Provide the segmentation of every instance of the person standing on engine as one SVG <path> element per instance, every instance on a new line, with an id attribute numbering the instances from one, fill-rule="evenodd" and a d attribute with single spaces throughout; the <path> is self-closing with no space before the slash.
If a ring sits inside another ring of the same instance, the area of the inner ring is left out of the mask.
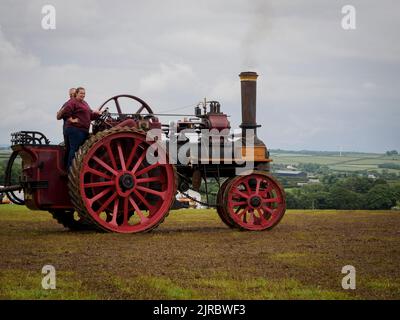
<path id="1" fill-rule="evenodd" d="M 100 116 L 101 112 L 97 110 L 93 111 L 84 99 L 85 97 L 85 89 L 79 86 L 76 90 L 76 97 L 67 102 L 60 115 L 61 118 L 67 118 L 65 131 L 69 145 L 69 150 L 67 166 L 67 171 L 70 168 L 76 152 L 89 136 L 89 130 L 91 121 L 96 119 Z"/>
<path id="2" fill-rule="evenodd" d="M 75 99 L 76 95 L 76 89 L 74 88 L 70 88 L 69 91 L 69 95 L 70 99 L 66 102 L 63 105 L 57 113 L 56 117 L 58 121 L 59 120 L 63 119 L 63 133 L 65 149 L 65 153 L 66 155 L 65 160 L 65 164 L 67 164 L 67 162 L 69 151 L 69 144 L 65 130 L 66 130 L 66 126 L 67 118 L 63 117 L 61 117 L 63 109 L 64 109 L 67 104 L 67 103 L 71 101 L 71 99 Z"/>
<path id="3" fill-rule="evenodd" d="M 70 99 L 66 102 L 63 105 L 57 113 L 56 117 L 58 121 L 59 120 L 63 119 L 64 121 L 64 126 L 67 119 L 61 117 L 63 109 L 64 109 L 66 105 L 70 100 L 75 98 L 76 96 L 76 89 L 74 88 L 70 88 L 69 91 L 69 95 Z"/>

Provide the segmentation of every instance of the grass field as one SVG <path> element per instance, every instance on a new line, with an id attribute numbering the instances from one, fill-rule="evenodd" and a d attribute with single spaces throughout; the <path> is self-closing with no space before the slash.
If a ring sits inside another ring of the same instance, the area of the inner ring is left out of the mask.
<path id="1" fill-rule="evenodd" d="M 15 205 L 1 205 L 0 210 L 0 299 L 368 299 L 400 299 L 400 212 L 390 211 L 375 212 L 349 211 L 288 211 L 279 226 L 268 232 L 242 232 L 229 229 L 222 224 L 214 210 L 188 210 L 172 211 L 166 220 L 159 228 L 148 234 L 124 235 L 89 232 L 71 232 L 58 225 L 47 212 L 34 212 Z M 42 290 L 42 266 L 50 264 L 56 268 L 57 290 Z M 356 269 L 356 290 L 344 290 L 341 286 L 342 277 L 341 270 L 344 265 L 353 265 Z"/>
<path id="2" fill-rule="evenodd" d="M 337 171 L 352 171 L 363 170 L 380 172 L 384 169 L 378 167 L 379 164 L 391 163 L 400 165 L 400 155 L 390 156 L 379 154 L 359 154 L 345 153 L 341 156 L 337 155 L 316 155 L 304 154 L 271 152 L 271 158 L 273 159 L 273 163 L 288 165 L 296 165 L 300 163 L 313 163 L 327 166 L 331 169 Z M 389 172 L 400 173 L 400 170 L 392 169 L 385 169 Z"/>

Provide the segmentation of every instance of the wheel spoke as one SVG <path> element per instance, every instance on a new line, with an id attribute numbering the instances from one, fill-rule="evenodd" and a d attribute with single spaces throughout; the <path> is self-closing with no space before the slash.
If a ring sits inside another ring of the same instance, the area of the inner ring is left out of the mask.
<path id="1" fill-rule="evenodd" d="M 243 215 L 242 216 L 242 221 L 245 223 L 247 223 L 247 218 L 248 208 L 245 209 L 247 210 L 245 210 Z"/>
<path id="2" fill-rule="evenodd" d="M 158 161 L 157 163 L 155 163 L 149 166 L 144 168 L 145 169 L 142 169 L 136 173 L 136 176 L 139 176 L 145 173 L 146 173 L 151 170 L 159 166 L 159 165 Z"/>
<path id="3" fill-rule="evenodd" d="M 110 223 L 111 225 L 116 227 L 118 226 L 117 221 L 118 210 L 119 204 L 119 198 L 116 198 L 115 202 L 114 203 L 113 213 L 112 217 L 112 221 Z"/>
<path id="4" fill-rule="evenodd" d="M 262 210 L 258 208 L 257 211 L 260 217 L 261 223 L 262 224 L 268 222 L 266 218 L 265 219 L 264 214 Z"/>
<path id="5" fill-rule="evenodd" d="M 261 179 L 257 179 L 256 190 L 255 189 L 256 194 L 258 194 L 260 190 Z"/>
<path id="6" fill-rule="evenodd" d="M 133 197 L 129 196 L 129 200 L 135 210 L 135 213 L 139 216 L 141 223 L 146 223 L 150 220 L 148 218 L 144 216 L 144 215 L 139 208 L 136 203 L 132 198 Z"/>
<path id="7" fill-rule="evenodd" d="M 275 215 L 273 214 L 275 213 L 273 209 L 269 208 L 270 207 L 263 206 L 263 210 L 264 210 L 271 214 L 271 215 Z"/>
<path id="8" fill-rule="evenodd" d="M 254 224 L 255 221 L 254 210 L 250 210 L 249 213 L 250 213 L 249 218 L 249 219 L 248 223 L 250 224 Z"/>
<path id="9" fill-rule="evenodd" d="M 129 171 L 129 168 L 133 159 L 133 158 L 136 153 L 138 147 L 141 142 L 140 140 L 135 140 L 134 146 L 133 147 L 131 151 L 127 161 L 126 162 L 126 167 Z"/>
<path id="10" fill-rule="evenodd" d="M 246 212 L 247 212 L 248 208 L 246 207 L 242 210 L 243 211 L 239 213 L 238 216 L 240 220 L 244 220 L 242 219 Z"/>
<path id="11" fill-rule="evenodd" d="M 248 194 L 250 195 L 252 192 L 252 191 L 248 183 L 248 180 L 245 180 L 243 183 Z"/>
<path id="12" fill-rule="evenodd" d="M 96 182 L 88 183 L 84 184 L 84 187 L 87 188 L 100 187 L 104 186 L 108 186 L 115 185 L 115 181 L 111 180 L 110 181 L 106 181 Z"/>
<path id="13" fill-rule="evenodd" d="M 111 145 L 110 144 L 106 144 L 107 153 L 111 161 L 113 167 L 116 171 L 118 169 L 117 167 L 115 158 L 113 153 L 111 149 Z"/>
<path id="14" fill-rule="evenodd" d="M 265 190 L 264 191 L 264 192 L 266 195 L 270 192 L 272 191 L 273 187 L 270 183 Z"/>
<path id="15" fill-rule="evenodd" d="M 92 173 L 96 175 L 109 180 L 112 179 L 112 176 L 109 176 L 104 173 L 90 167 L 86 167 L 88 168 L 83 172 L 86 173 Z"/>
<path id="16" fill-rule="evenodd" d="M 233 190 L 233 194 L 236 195 L 240 196 L 240 197 L 248 199 L 249 197 L 249 195 L 244 193 L 243 192 L 236 189 L 237 190 Z"/>
<path id="17" fill-rule="evenodd" d="M 108 165 L 103 161 L 96 156 L 93 156 L 93 160 L 94 160 L 100 165 L 112 173 L 112 174 L 117 175 L 118 175 L 117 171 L 116 171 Z"/>
<path id="18" fill-rule="evenodd" d="M 104 202 L 104 204 L 98 209 L 100 210 L 97 210 L 96 214 L 98 215 L 106 209 L 113 200 L 117 197 L 117 193 L 114 192 L 109 199 L 108 198 L 106 202 Z"/>
<path id="19" fill-rule="evenodd" d="M 120 141 L 118 141 L 117 146 L 119 156 L 122 170 L 125 171 L 126 171 L 126 166 L 124 157 L 123 152 Z"/>
<path id="20" fill-rule="evenodd" d="M 141 164 L 145 157 L 146 153 L 146 152 L 143 151 L 142 155 L 139 158 L 135 164 L 132 170 L 131 171 L 132 174 L 135 174 L 136 171 Z M 136 174 L 137 177 L 140 174 Z"/>
<path id="21" fill-rule="evenodd" d="M 118 98 L 114 98 L 113 100 L 114 100 L 117 110 L 119 113 L 122 113 L 121 110 L 119 103 Z"/>
<path id="22" fill-rule="evenodd" d="M 247 204 L 247 202 L 246 201 L 234 202 L 233 200 L 232 205 L 232 206 L 236 207 L 237 206 L 241 206 Z"/>
<path id="23" fill-rule="evenodd" d="M 111 191 L 111 188 L 106 188 L 108 189 L 105 189 L 92 198 L 87 200 L 88 201 L 90 206 L 92 207 L 93 203 L 101 198 L 109 192 Z"/>
<path id="24" fill-rule="evenodd" d="M 137 114 L 138 114 L 142 111 L 144 111 L 142 110 L 146 107 L 142 104 L 141 106 L 136 113 Z"/>
<path id="25" fill-rule="evenodd" d="M 154 206 L 150 204 L 149 203 L 135 188 L 133 191 L 135 194 L 143 204 L 147 207 L 149 211 L 153 210 L 155 206 Z"/>
<path id="26" fill-rule="evenodd" d="M 158 191 L 150 189 L 146 187 L 141 186 L 137 186 L 136 189 L 158 196 L 163 200 L 165 200 L 165 197 L 166 191 Z"/>
<path id="27" fill-rule="evenodd" d="M 138 183 L 143 183 L 156 182 L 160 181 L 160 177 L 158 176 L 154 177 L 142 178 L 136 179 L 137 184 Z"/>
<path id="28" fill-rule="evenodd" d="M 123 225 L 127 225 L 128 223 L 129 206 L 129 202 L 128 198 L 124 198 L 124 202 L 123 219 Z"/>
<path id="29" fill-rule="evenodd" d="M 269 199 L 265 199 L 264 198 L 263 203 L 274 203 L 279 202 L 279 198 L 270 198 Z"/>

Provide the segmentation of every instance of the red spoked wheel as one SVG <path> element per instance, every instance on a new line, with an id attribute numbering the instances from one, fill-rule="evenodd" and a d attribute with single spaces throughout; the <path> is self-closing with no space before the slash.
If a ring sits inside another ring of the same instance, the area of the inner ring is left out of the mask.
<path id="1" fill-rule="evenodd" d="M 231 180 L 229 179 L 228 179 L 223 182 L 218 191 L 217 198 L 217 207 L 216 209 L 219 216 L 223 223 L 227 225 L 228 227 L 232 228 L 236 227 L 236 226 L 234 222 L 229 216 L 226 211 L 226 206 L 224 205 L 223 198 L 224 192 L 226 188 L 226 187 Z"/>
<path id="2" fill-rule="evenodd" d="M 277 225 L 282 218 L 286 209 L 285 194 L 283 189 L 277 180 L 268 173 L 255 171 L 248 175 L 242 176 L 238 176 L 232 179 L 225 188 L 224 194 L 223 198 L 226 212 L 236 226 L 244 230 L 260 231 L 270 229 Z"/>
<path id="3" fill-rule="evenodd" d="M 158 163 L 149 164 L 146 154 L 152 143 L 146 140 L 145 132 L 132 128 L 123 128 L 114 128 L 100 132 L 87 141 L 76 154 L 69 176 L 69 182 L 71 198 L 80 215 L 102 230 L 121 233 L 133 233 L 149 231 L 158 226 L 165 218 L 175 198 L 176 188 L 174 165 Z M 163 152 L 159 147 L 156 152 Z"/>

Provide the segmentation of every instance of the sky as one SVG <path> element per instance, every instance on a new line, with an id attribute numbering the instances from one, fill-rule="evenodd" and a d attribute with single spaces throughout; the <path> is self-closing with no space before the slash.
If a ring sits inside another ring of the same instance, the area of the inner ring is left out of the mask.
<path id="1" fill-rule="evenodd" d="M 298 150 L 335 150 L 369 152 L 382 152 L 395 149 L 400 150 L 400 35 L 400 2 L 396 0 L 373 1 L 369 0 L 270 0 L 221 0 L 109 1 L 1 0 L 0 8 L 0 144 L 10 144 L 10 133 L 20 130 L 37 130 L 42 132 L 54 143 L 62 142 L 62 123 L 56 120 L 56 112 L 67 99 L 69 87 L 86 87 L 86 100 L 94 110 L 110 97 L 119 94 L 132 94 L 145 100 L 156 113 L 175 112 L 193 114 L 193 106 L 205 98 L 219 101 L 223 112 L 227 113 L 233 129 L 241 124 L 241 108 L 239 72 L 254 71 L 259 74 L 257 85 L 257 123 L 261 125 L 257 133 L 268 148 Z M 343 5 L 353 5 L 356 13 L 356 30 L 342 29 Z M 52 5 L 56 11 L 56 29 L 42 29 L 43 5 Z M 137 111 L 133 105 L 126 105 L 125 113 Z M 161 119 L 167 122 L 176 118 Z"/>

